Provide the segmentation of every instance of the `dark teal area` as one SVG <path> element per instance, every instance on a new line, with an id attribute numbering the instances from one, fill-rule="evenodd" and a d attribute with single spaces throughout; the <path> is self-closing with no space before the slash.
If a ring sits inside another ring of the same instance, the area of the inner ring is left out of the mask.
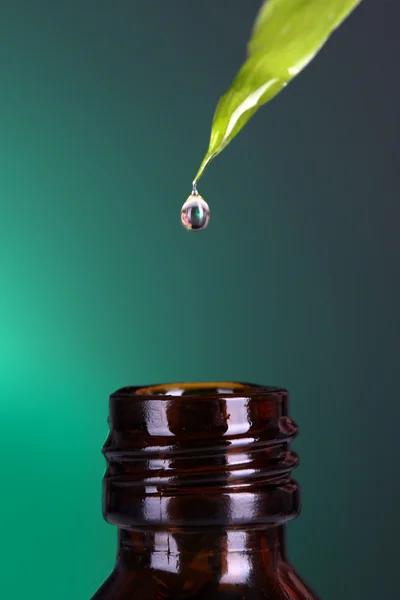
<path id="1" fill-rule="evenodd" d="M 225 91 L 244 57 L 245 44 L 260 2 L 255 0 L 151 1 L 72 0 L 68 2 L 9 0 L 1 2 L 0 29 L 0 451 L 2 459 L 0 506 L 2 529 L 0 552 L 1 596 L 15 600 L 88 600 L 114 566 L 117 533 L 101 519 L 102 444 L 107 434 L 108 394 L 123 386 L 173 381 L 240 380 L 287 387 L 292 393 L 291 411 L 302 432 L 294 445 L 303 462 L 297 474 L 303 490 L 303 511 L 299 520 L 289 525 L 291 560 L 324 600 L 377 600 L 395 597 L 400 530 L 398 464 L 400 322 L 399 237 L 400 208 L 398 183 L 400 86 L 398 81 L 400 12 L 397 0 L 365 0 L 302 75 L 255 117 L 212 165 L 199 183 L 199 192 L 211 206 L 211 222 L 205 231 L 191 234 L 180 225 L 180 210 L 207 146 L 212 116 L 219 96 Z"/>

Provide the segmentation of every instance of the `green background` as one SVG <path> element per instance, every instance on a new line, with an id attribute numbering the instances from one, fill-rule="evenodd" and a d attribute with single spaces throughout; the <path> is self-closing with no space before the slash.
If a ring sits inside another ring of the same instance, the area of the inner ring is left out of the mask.
<path id="1" fill-rule="evenodd" d="M 399 540 L 398 426 L 400 414 L 398 393 L 400 316 L 398 163 L 400 90 L 397 76 L 400 54 L 398 1 L 365 0 L 304 73 L 256 116 L 208 170 L 198 189 L 211 206 L 211 222 L 206 232 L 188 233 L 180 226 L 180 209 L 207 145 L 213 110 L 243 60 L 245 44 L 260 1 L 252 0 L 163 1 L 107 0 L 9 0 L 0 2 L 0 422 L 1 490 L 0 596 L 5 599 L 88 600 L 114 566 L 117 532 L 101 520 L 101 481 L 105 464 L 99 451 L 107 433 L 108 394 L 124 385 L 180 380 L 234 379 L 286 386 L 291 391 L 293 416 L 302 429 L 295 446 L 303 462 L 296 475 L 303 489 L 303 516 L 289 526 L 290 556 L 298 570 L 326 600 L 394 598 Z"/>

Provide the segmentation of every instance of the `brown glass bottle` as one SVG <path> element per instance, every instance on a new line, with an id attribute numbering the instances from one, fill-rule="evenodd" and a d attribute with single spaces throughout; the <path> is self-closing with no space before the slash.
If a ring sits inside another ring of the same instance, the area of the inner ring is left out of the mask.
<path id="1" fill-rule="evenodd" d="M 119 545 L 115 569 L 91 600 L 319 600 L 300 578 L 287 560 L 285 537 L 286 522 L 298 515 L 300 506 L 298 485 L 291 479 L 291 471 L 298 465 L 298 457 L 288 448 L 298 429 L 288 415 L 288 393 L 282 389 L 237 383 L 211 383 L 207 384 L 179 384 L 123 388 L 110 397 L 110 434 L 103 449 L 108 464 L 104 480 L 104 517 L 119 528 Z"/>

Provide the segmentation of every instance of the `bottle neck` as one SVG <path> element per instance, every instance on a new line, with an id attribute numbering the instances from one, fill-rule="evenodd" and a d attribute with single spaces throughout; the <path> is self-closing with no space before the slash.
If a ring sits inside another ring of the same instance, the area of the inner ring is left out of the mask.
<path id="1" fill-rule="evenodd" d="M 103 448 L 107 463 L 107 469 L 104 479 L 104 514 L 107 521 L 124 530 L 200 530 L 204 528 L 241 529 L 250 525 L 254 528 L 278 526 L 297 516 L 300 506 L 299 488 L 291 477 L 292 470 L 298 465 L 298 457 L 290 448 L 290 443 L 297 433 L 297 427 L 288 415 L 288 396 L 286 391 L 232 383 L 198 385 L 197 392 L 190 384 L 174 390 L 187 396 L 158 395 L 158 387 L 125 389 L 115 393 L 110 400 L 110 434 Z"/>
<path id="2" fill-rule="evenodd" d="M 166 577 L 178 576 L 187 579 L 189 572 L 198 571 L 206 579 L 218 575 L 219 583 L 244 583 L 249 576 L 261 569 L 265 572 L 276 573 L 280 566 L 286 564 L 286 525 L 279 525 L 261 529 L 244 528 L 236 529 L 211 528 L 207 530 L 187 530 L 131 531 L 120 529 L 117 565 L 118 570 L 131 572 L 139 567 L 147 568 Z"/>
<path id="3" fill-rule="evenodd" d="M 290 475 L 298 463 L 298 457 L 289 447 L 297 432 L 297 426 L 288 415 L 288 393 L 284 390 L 239 383 L 220 382 L 204 384 L 179 384 L 121 389 L 110 397 L 110 434 L 103 449 L 108 464 L 104 480 L 103 512 L 107 521 L 117 526 L 119 531 L 119 546 L 116 569 L 93 600 L 134 597 L 146 599 L 183 597 L 204 600 L 211 598 L 254 598 L 253 590 L 262 590 L 262 596 L 271 600 L 315 600 L 315 595 L 306 587 L 287 562 L 285 535 L 287 521 L 296 517 L 300 508 L 299 488 Z"/>

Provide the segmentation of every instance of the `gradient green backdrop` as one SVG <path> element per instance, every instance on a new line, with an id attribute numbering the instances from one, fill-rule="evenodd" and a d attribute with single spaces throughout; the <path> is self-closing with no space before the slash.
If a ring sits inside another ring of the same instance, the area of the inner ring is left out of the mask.
<path id="1" fill-rule="evenodd" d="M 398 166 L 399 162 L 399 1 L 366 0 L 295 83 L 258 114 L 208 170 L 199 188 L 211 206 L 212 220 L 206 232 L 192 234 L 181 229 L 179 213 L 208 142 L 210 123 L 218 97 L 225 91 L 244 56 L 244 46 L 260 1 L 110 0 L 4 0 L 0 2 L 0 337 L 0 422 L 1 490 L 0 597 L 5 599 L 88 600 L 113 567 L 117 532 L 101 520 L 101 480 L 105 464 L 99 451 L 107 433 L 108 395 L 120 386 L 177 380 L 235 379 L 287 386 L 292 394 L 292 415 L 302 428 L 295 446 L 303 462 L 297 474 L 303 490 L 303 516 L 289 527 L 290 552 L 293 563 L 325 600 L 377 600 L 396 597 L 399 545 L 399 389 L 400 323 Z"/>

